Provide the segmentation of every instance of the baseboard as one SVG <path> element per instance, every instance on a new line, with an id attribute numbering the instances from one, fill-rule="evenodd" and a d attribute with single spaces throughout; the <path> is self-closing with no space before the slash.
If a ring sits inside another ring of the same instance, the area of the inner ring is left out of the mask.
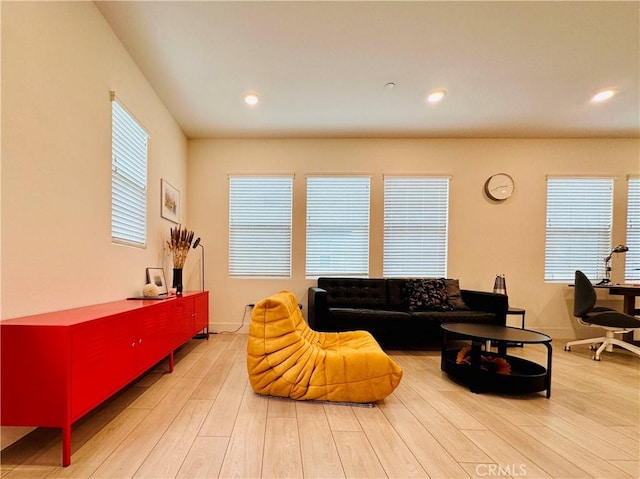
<path id="1" fill-rule="evenodd" d="M 576 331 L 569 327 L 531 327 L 527 324 L 527 329 L 529 329 L 545 334 L 549 336 L 553 339 L 561 340 L 574 339 L 576 338 Z"/>

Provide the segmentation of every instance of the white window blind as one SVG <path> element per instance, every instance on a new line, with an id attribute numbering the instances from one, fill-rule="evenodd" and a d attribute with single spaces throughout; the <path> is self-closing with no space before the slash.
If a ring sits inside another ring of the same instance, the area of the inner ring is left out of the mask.
<path id="1" fill-rule="evenodd" d="M 384 177 L 384 261 L 383 268 L 384 276 L 389 277 L 423 276 L 432 277 L 446 277 L 447 267 L 449 178 L 439 177 Z"/>
<path id="2" fill-rule="evenodd" d="M 229 275 L 233 277 L 247 277 L 251 276 L 268 277 L 291 277 L 292 213 L 293 176 L 270 176 L 266 177 L 232 176 L 229 179 Z"/>
<path id="3" fill-rule="evenodd" d="M 626 254 L 625 263 L 625 282 L 635 282 L 640 281 L 640 177 L 628 178 L 628 195 L 627 218 L 627 229 L 626 246 L 630 249 Z"/>
<path id="4" fill-rule="evenodd" d="M 545 261 L 545 281 L 570 282 L 574 280 L 575 270 L 582 270 L 591 280 L 602 279 L 605 273 L 604 260 L 611 250 L 612 211 L 613 207 L 613 178 L 548 178 L 547 183 L 547 207 Z"/>
<path id="5" fill-rule="evenodd" d="M 146 247 L 147 223 L 147 176 L 148 136 L 144 129 L 139 125 L 117 101 L 113 98 L 112 103 L 112 214 L 111 221 L 112 241 L 140 247 Z"/>
<path id="6" fill-rule="evenodd" d="M 307 177 L 306 277 L 331 276 L 367 276 L 369 259 L 370 177 Z"/>

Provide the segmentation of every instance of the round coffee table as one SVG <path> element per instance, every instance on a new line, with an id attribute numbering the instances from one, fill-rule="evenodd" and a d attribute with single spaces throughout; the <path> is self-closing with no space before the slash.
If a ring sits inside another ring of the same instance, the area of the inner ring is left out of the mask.
<path id="1" fill-rule="evenodd" d="M 546 390 L 546 397 L 549 398 L 551 390 L 552 340 L 548 335 L 530 330 L 505 326 L 469 323 L 445 323 L 441 325 L 444 332 L 441 351 L 441 369 L 454 379 L 468 386 L 471 391 L 476 393 L 488 391 L 516 394 L 535 392 Z M 546 367 L 523 358 L 507 355 L 507 345 L 514 342 L 525 344 L 544 344 L 547 349 L 547 362 Z M 460 347 L 449 347 L 452 339 L 470 340 L 469 361 L 459 361 Z M 507 374 L 494 371 L 491 365 L 504 364 L 505 360 L 508 364 L 511 371 Z M 482 346 L 488 342 L 497 343 L 497 353 L 482 350 Z"/>

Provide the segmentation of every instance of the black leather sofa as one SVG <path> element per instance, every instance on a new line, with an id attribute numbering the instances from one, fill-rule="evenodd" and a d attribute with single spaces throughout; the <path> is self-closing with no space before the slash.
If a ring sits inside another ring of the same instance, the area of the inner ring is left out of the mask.
<path id="1" fill-rule="evenodd" d="M 308 293 L 308 325 L 316 331 L 332 331 L 365 330 L 371 332 L 383 348 L 417 348 L 439 345 L 442 338 L 441 324 L 447 322 L 474 322 L 505 325 L 508 300 L 506 295 L 487 292 L 459 289 L 458 280 L 445 279 L 446 295 L 435 307 L 415 301 L 413 286 L 421 281 L 429 282 L 434 279 L 398 278 L 349 278 L 319 277 L 317 287 L 310 287 Z"/>

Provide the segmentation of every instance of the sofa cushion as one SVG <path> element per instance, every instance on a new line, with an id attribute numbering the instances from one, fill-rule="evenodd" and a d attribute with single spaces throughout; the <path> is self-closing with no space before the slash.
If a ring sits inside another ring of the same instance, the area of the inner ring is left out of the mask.
<path id="1" fill-rule="evenodd" d="M 329 311 L 333 319 L 362 320 L 364 321 L 369 320 L 383 319 L 386 321 L 408 321 L 410 317 L 409 313 L 400 311 L 394 311 L 375 309 L 351 308 L 329 308 Z"/>
<path id="2" fill-rule="evenodd" d="M 327 305 L 330 307 L 340 307 L 359 308 L 380 309 L 386 307 L 386 283 L 384 279 L 374 278 L 338 278 L 320 277 L 318 280 L 318 287 L 327 291 Z"/>
<path id="3" fill-rule="evenodd" d="M 473 311 L 469 310 L 467 311 L 419 311 L 411 312 L 410 315 L 412 321 L 426 321 L 442 323 L 451 322 L 466 322 L 481 323 L 496 324 L 497 319 L 496 314 L 482 311 Z"/>
<path id="4" fill-rule="evenodd" d="M 461 296 L 461 292 L 458 279 L 445 279 L 446 290 L 449 304 L 451 305 L 454 310 L 469 310 L 469 308 L 464 302 Z"/>
<path id="5" fill-rule="evenodd" d="M 448 300 L 445 279 L 406 279 L 405 288 L 408 304 L 409 311 L 452 311 L 453 309 Z"/>
<path id="6" fill-rule="evenodd" d="M 387 282 L 387 300 L 388 308 L 395 310 L 408 311 L 408 302 L 406 292 L 406 278 L 390 278 L 386 280 Z"/>

